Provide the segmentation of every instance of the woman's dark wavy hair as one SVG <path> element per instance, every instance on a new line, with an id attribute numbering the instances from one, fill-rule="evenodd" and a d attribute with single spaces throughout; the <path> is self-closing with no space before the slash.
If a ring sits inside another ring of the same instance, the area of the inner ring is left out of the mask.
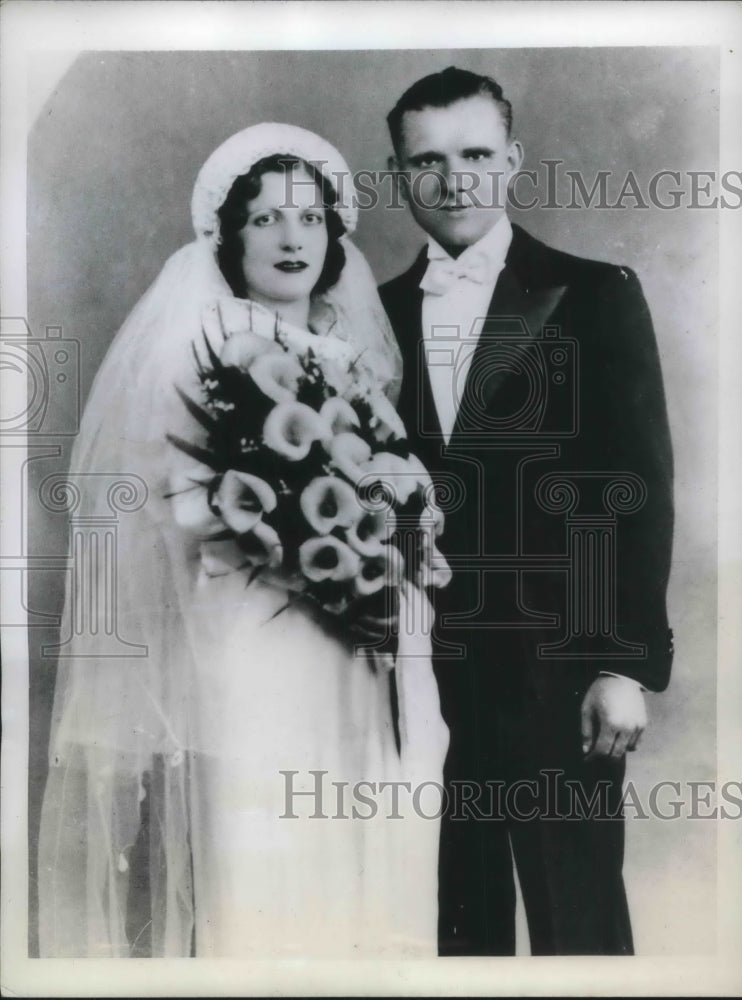
<path id="1" fill-rule="evenodd" d="M 317 168 L 297 157 L 279 154 L 260 159 L 252 166 L 249 172 L 236 178 L 223 204 L 218 211 L 220 226 L 220 240 L 217 250 L 217 261 L 223 275 L 234 295 L 239 298 L 248 298 L 248 290 L 242 267 L 244 244 L 240 233 L 247 221 L 249 203 L 260 193 L 262 186 L 261 176 L 269 173 L 287 174 L 296 167 L 303 167 L 314 180 L 321 195 L 328 234 L 328 246 L 323 269 L 312 292 L 314 296 L 320 295 L 334 286 L 339 279 L 345 263 L 345 252 L 339 238 L 345 233 L 345 228 L 335 208 L 337 196 L 332 186 Z"/>

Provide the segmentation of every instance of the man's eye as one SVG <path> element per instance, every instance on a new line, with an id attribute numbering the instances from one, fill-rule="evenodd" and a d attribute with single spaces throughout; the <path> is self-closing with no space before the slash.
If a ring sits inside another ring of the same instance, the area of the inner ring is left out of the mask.
<path id="1" fill-rule="evenodd" d="M 429 155 L 412 157 L 409 161 L 410 165 L 413 169 L 431 169 L 441 162 L 441 157 L 431 154 Z"/>
<path id="2" fill-rule="evenodd" d="M 479 162 L 488 158 L 488 154 L 481 152 L 474 152 L 466 155 L 468 156 L 465 158 L 473 162 Z"/>

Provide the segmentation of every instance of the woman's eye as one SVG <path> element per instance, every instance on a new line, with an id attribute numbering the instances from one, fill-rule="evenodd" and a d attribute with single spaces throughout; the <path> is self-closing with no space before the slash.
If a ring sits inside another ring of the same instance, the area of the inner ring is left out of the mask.
<path id="1" fill-rule="evenodd" d="M 271 225 L 275 221 L 275 217 L 271 214 L 264 214 L 253 218 L 252 223 L 254 226 L 261 227 L 265 227 Z"/>
<path id="2" fill-rule="evenodd" d="M 304 219 L 305 223 L 312 225 L 323 224 L 324 222 L 324 217 L 321 213 L 315 212 L 310 212 L 305 214 Z"/>

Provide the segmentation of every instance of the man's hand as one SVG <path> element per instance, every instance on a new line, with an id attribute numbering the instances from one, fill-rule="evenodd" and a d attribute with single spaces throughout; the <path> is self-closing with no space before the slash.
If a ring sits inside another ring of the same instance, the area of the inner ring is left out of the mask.
<path id="1" fill-rule="evenodd" d="M 626 751 L 633 751 L 637 746 L 648 721 L 643 693 L 638 685 L 629 678 L 601 675 L 592 683 L 583 700 L 581 711 L 581 723 L 583 751 L 586 755 L 586 760 L 598 756 L 622 757 Z"/>

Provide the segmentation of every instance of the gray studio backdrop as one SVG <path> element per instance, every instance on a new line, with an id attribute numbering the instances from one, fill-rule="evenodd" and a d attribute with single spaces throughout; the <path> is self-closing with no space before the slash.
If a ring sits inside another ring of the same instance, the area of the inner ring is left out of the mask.
<path id="1" fill-rule="evenodd" d="M 614 202 L 630 169 L 645 190 L 656 171 L 718 171 L 718 65 L 715 51 L 706 49 L 593 49 L 277 52 L 106 52 L 82 54 L 62 78 L 31 128 L 28 165 L 28 319 L 37 338 L 52 326 L 79 343 L 82 401 L 116 330 L 172 252 L 192 238 L 189 209 L 192 186 L 201 163 L 228 135 L 259 120 L 290 121 L 322 134 L 340 149 L 353 169 L 384 170 L 390 148 L 383 117 L 403 90 L 419 77 L 453 64 L 496 76 L 515 107 L 515 131 L 527 150 L 524 168 L 545 172 L 541 160 L 562 160 L 561 170 L 581 170 L 589 187 L 600 170 L 612 171 L 610 203 Z M 673 683 L 666 695 L 650 697 L 651 727 L 629 763 L 629 776 L 644 798 L 656 782 L 714 779 L 715 741 L 717 219 L 712 209 L 637 207 L 629 196 L 619 209 L 536 208 L 511 214 L 537 237 L 576 254 L 627 264 L 638 272 L 653 314 L 664 368 L 677 463 L 677 531 L 670 601 L 677 651 Z M 713 822 L 648 818 L 629 821 L 626 870 L 639 953 L 706 954 L 715 947 L 715 834 Z M 36 613 L 30 634 L 31 704 L 30 810 L 32 950 L 36 827 L 43 780 L 55 661 L 40 654 L 42 645 L 54 640 L 54 630 Z M 362 211 L 357 238 L 380 282 L 407 268 L 423 241 L 406 213 L 378 207 Z M 43 558 L 66 552 L 67 518 L 39 505 L 35 492 L 43 478 L 66 467 L 70 438 L 60 438 L 61 454 L 29 461 L 30 554 Z M 54 616 L 61 609 L 63 573 L 42 567 L 28 575 L 31 612 Z M 59 400 L 59 421 L 72 421 L 73 395 Z M 556 201 L 569 202 L 569 189 L 562 184 Z"/>

